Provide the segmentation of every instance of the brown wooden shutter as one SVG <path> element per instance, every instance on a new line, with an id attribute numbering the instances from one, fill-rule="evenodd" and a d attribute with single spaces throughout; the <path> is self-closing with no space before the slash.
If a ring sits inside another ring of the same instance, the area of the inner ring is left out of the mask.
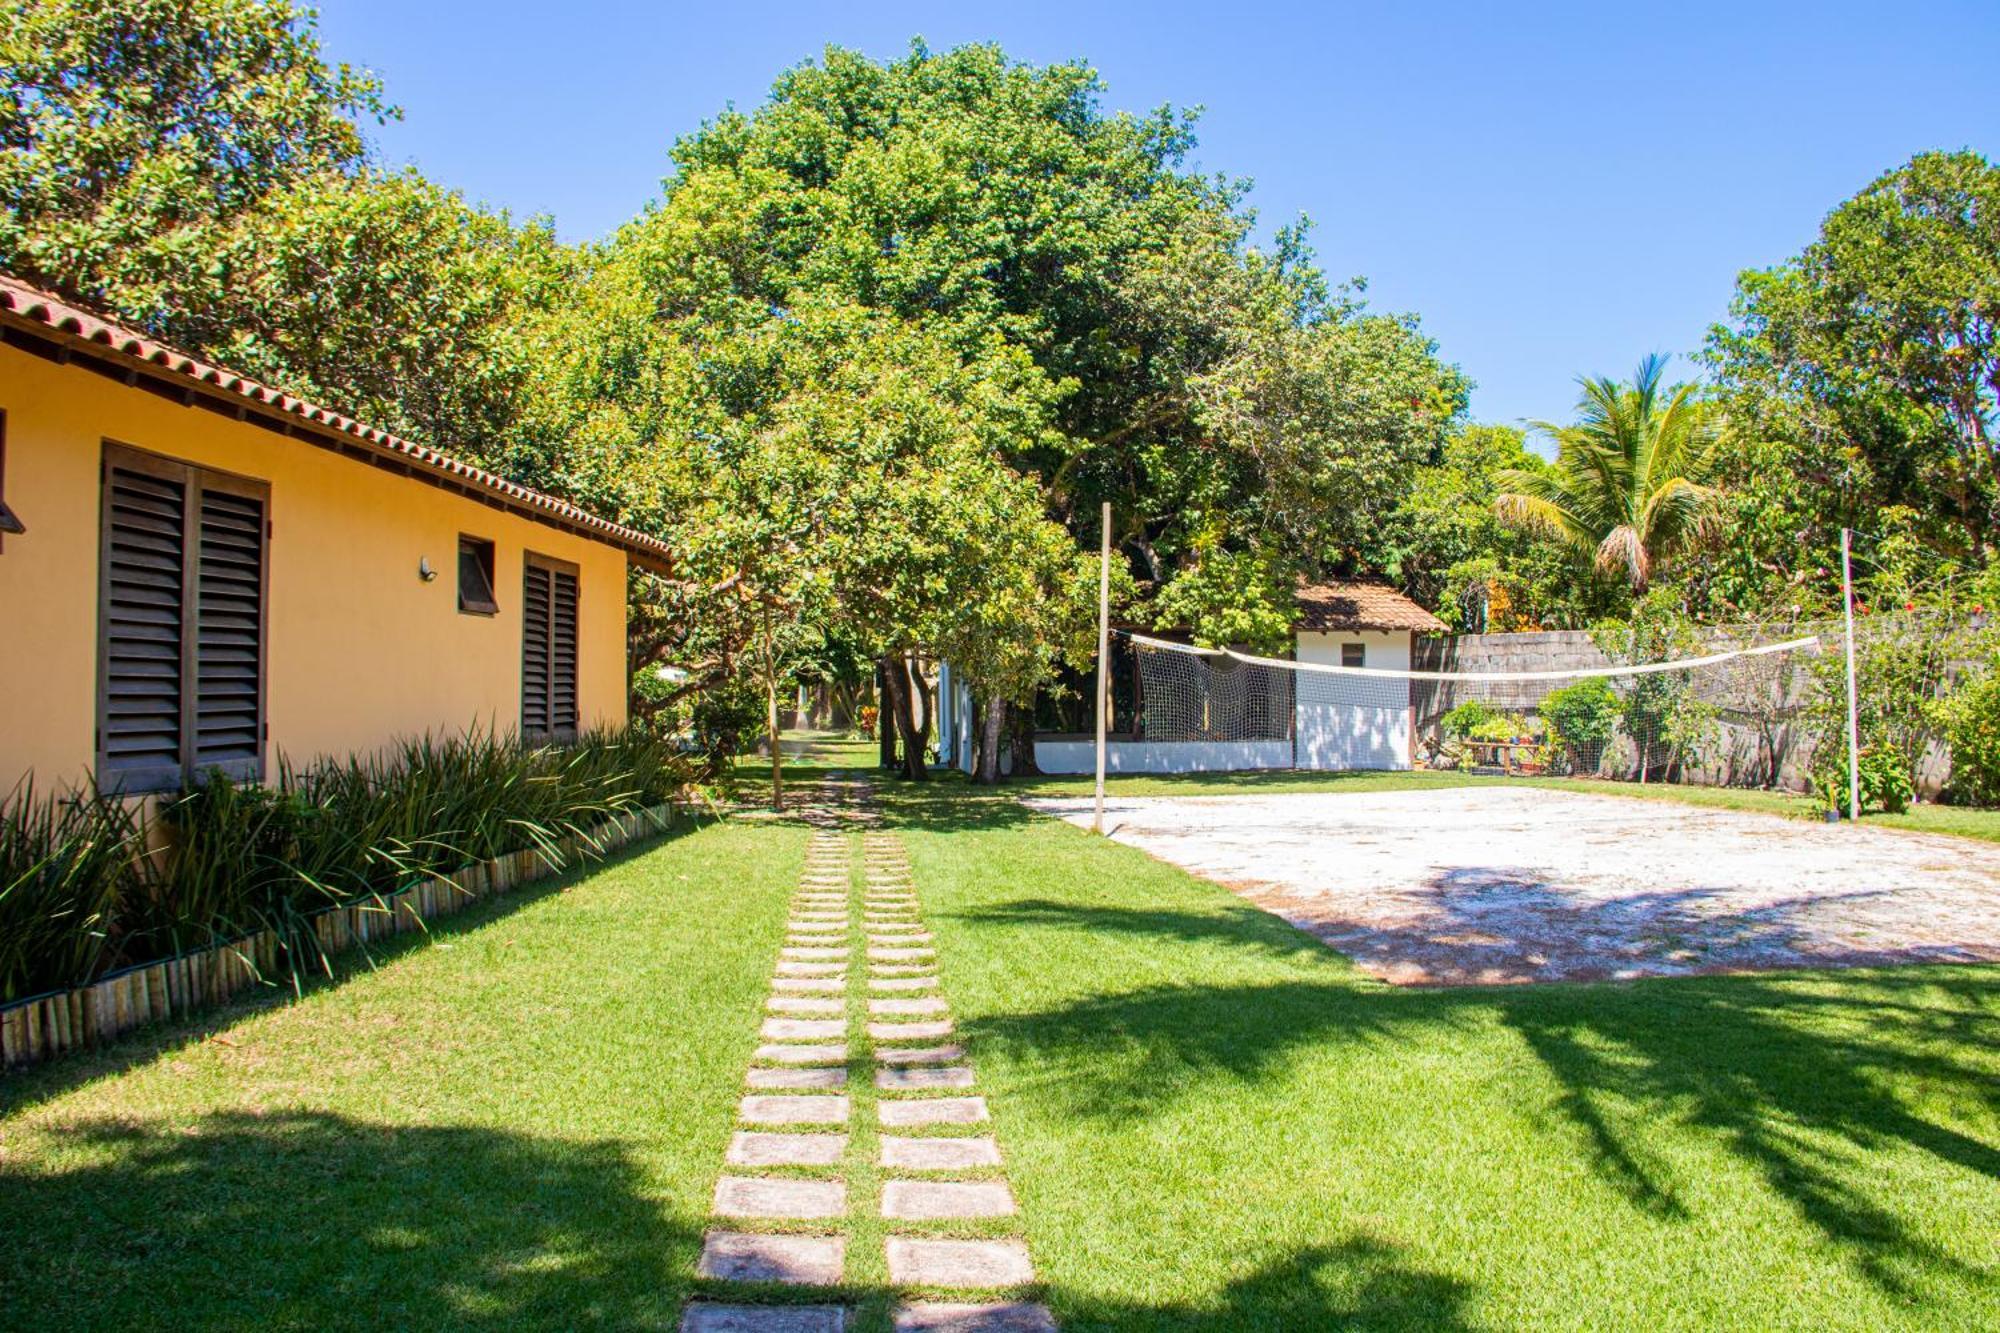
<path id="1" fill-rule="evenodd" d="M 212 477 L 205 477 L 200 496 L 200 540 L 195 599 L 197 632 L 193 703 L 193 764 L 197 771 L 220 770 L 237 779 L 259 779 L 263 749 L 264 573 L 265 502 L 260 494 L 238 492 Z"/>
<path id="2" fill-rule="evenodd" d="M 121 457 L 121 462 L 106 462 L 103 498 L 98 772 L 105 786 L 149 790 L 176 785 L 182 772 L 184 655 L 182 628 L 188 618 L 184 577 L 188 489 L 186 470 L 151 459 Z"/>
<path id="3" fill-rule="evenodd" d="M 576 566 L 531 553 L 526 553 L 523 588 L 522 735 L 531 741 L 574 738 L 578 724 L 577 655 L 579 581 Z"/>
<path id="4" fill-rule="evenodd" d="M 190 776 L 218 770 L 245 781 L 263 776 L 267 488 L 260 482 L 215 473 L 119 446 L 106 446 L 103 487 L 98 772 L 109 788 L 139 791 L 171 788 Z"/>

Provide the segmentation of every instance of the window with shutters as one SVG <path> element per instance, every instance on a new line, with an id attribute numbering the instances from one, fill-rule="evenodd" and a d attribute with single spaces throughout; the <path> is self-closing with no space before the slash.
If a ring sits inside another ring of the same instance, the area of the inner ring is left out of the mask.
<path id="1" fill-rule="evenodd" d="M 531 742 L 574 739 L 578 728 L 577 657 L 579 580 L 577 566 L 529 552 L 525 558 L 523 593 L 522 735 Z"/>
<path id="2" fill-rule="evenodd" d="M 107 443 L 103 465 L 97 766 L 100 784 L 125 791 L 158 791 L 212 771 L 252 781 L 263 777 L 268 510 L 268 485 Z"/>

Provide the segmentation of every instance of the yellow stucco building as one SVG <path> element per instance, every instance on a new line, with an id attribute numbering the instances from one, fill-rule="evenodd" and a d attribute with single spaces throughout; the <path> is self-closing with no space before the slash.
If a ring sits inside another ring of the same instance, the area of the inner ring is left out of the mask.
<path id="1" fill-rule="evenodd" d="M 0 274 L 0 794 L 29 773 L 43 791 L 97 774 L 101 783 L 134 792 L 162 790 L 211 767 L 254 779 L 275 773 L 276 762 L 370 751 L 400 737 L 480 726 L 540 737 L 625 721 L 627 564 L 664 570 L 668 551 L 654 538 L 184 355 Z"/>

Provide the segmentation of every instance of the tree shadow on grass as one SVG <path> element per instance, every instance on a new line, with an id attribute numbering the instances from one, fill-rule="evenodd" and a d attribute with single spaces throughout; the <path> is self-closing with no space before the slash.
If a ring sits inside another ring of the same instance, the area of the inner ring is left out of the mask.
<path id="1" fill-rule="evenodd" d="M 1332 1047 L 1375 1045 L 1386 1054 L 1452 1042 L 1473 1029 L 1501 1026 L 1516 1033 L 1561 1090 L 1549 1113 L 1581 1141 L 1597 1176 L 1644 1213 L 1672 1221 L 1689 1212 L 1670 1171 L 1649 1163 L 1650 1139 L 1636 1128 L 1661 1122 L 1688 1126 L 1746 1164 L 1876 1286 L 1905 1297 L 1922 1293 L 1940 1272 L 1956 1283 L 2000 1291 L 1996 1277 L 1916 1235 L 1880 1195 L 1879 1180 L 1856 1164 L 1868 1155 L 1909 1150 L 2000 1183 L 2000 1148 L 1926 1115 L 1903 1095 L 1916 1088 L 1930 1105 L 1993 1106 L 1993 1031 L 2000 1030 L 2000 972 L 1954 971 L 1943 976 L 1863 972 L 1663 979 L 1627 984 L 1413 990 L 1367 984 L 1347 975 L 1275 974 L 1266 982 L 1153 984 L 1081 997 L 1046 1009 L 966 1020 L 973 1042 L 1029 1054 L 1051 1075 L 1041 1080 L 1072 1114 L 1118 1122 L 1143 1121 L 1213 1080 L 1280 1085 L 1290 1064 Z M 973 929 L 1031 924 L 1103 935 L 1129 935 L 1239 950 L 1248 961 L 1273 955 L 1269 929 L 1235 917 L 1027 899 L 963 916 Z"/>
<path id="2" fill-rule="evenodd" d="M 1195 1333 L 1234 1333 L 1239 1330 L 1422 1329 L 1445 1333 L 1473 1327 L 1464 1313 L 1473 1288 L 1461 1279 L 1412 1267 L 1397 1246 L 1360 1234 L 1340 1243 L 1305 1247 L 1229 1282 L 1212 1301 L 1195 1305 L 1131 1306 L 1081 1300 L 1062 1308 L 1064 1327 L 1074 1330 L 1160 1328 Z"/>
<path id="3" fill-rule="evenodd" d="M 95 1120 L 65 1130 L 57 1170 L 0 1167 L 0 1233 L 9 1237 L 7 1262 L 0 1266 L 0 1327 L 62 1329 L 166 1325 L 213 1329 L 574 1327 L 671 1328 L 699 1240 L 698 1226 L 671 1218 L 627 1148 L 617 1142 L 560 1142 L 486 1128 L 382 1125 L 321 1112 L 290 1111 L 271 1115 L 224 1111 L 182 1128 Z"/>
<path id="4" fill-rule="evenodd" d="M 288 978 L 277 976 L 219 1005 L 131 1031 L 98 1048 L 72 1051 L 47 1064 L 0 1072 L 0 1116 L 11 1115 L 57 1097 L 83 1084 L 145 1066 L 222 1033 L 247 1019 L 366 974 L 400 957 L 499 921 L 599 874 L 613 871 L 713 822 L 695 818 L 539 881 L 477 899 L 455 913 L 426 922 L 423 929 L 350 948 L 330 958 L 331 974 L 317 973 L 304 977 L 297 993 Z"/>

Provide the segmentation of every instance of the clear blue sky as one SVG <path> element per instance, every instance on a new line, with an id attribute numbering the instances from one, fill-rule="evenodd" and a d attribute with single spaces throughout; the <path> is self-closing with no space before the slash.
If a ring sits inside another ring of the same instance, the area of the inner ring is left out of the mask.
<path id="1" fill-rule="evenodd" d="M 1332 277 L 1366 276 L 1376 309 L 1416 312 L 1444 354 L 1475 379 L 1474 416 L 1492 422 L 1566 415 L 1578 373 L 1624 373 L 1648 350 L 1687 354 L 1725 310 L 1735 273 L 1795 254 L 1835 203 L 1920 149 L 1969 147 L 2000 157 L 2000 2 L 1549 6 L 1492 3 L 1363 6 L 1195 3 L 829 4 L 320 0 L 329 55 L 377 70 L 407 117 L 375 134 L 382 154 L 515 213 L 550 212 L 568 239 L 603 236 L 657 195 L 672 141 L 727 106 L 757 107 L 777 73 L 835 44 L 890 58 L 920 34 L 935 48 L 992 39 L 1015 58 L 1039 63 L 1083 57 L 1102 73 L 1110 109 L 1204 105 L 1198 166 L 1252 179 L 1265 229 L 1304 212 L 1315 218 L 1321 262 Z"/>

